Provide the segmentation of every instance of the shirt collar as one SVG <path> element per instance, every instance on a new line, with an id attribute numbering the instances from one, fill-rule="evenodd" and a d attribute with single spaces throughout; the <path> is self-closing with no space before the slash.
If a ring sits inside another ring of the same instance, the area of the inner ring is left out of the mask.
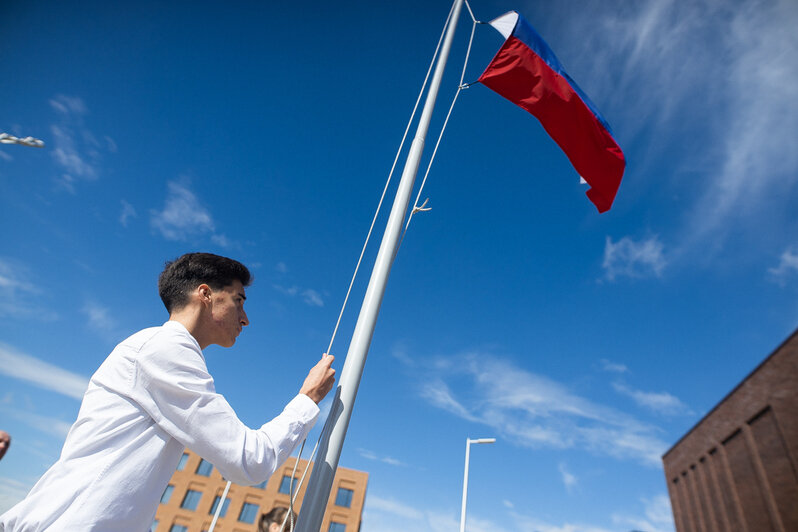
<path id="1" fill-rule="evenodd" d="M 169 320 L 163 324 L 163 327 L 175 330 L 183 333 L 190 338 L 192 342 L 196 345 L 198 351 L 202 354 L 202 350 L 198 342 L 182 323 L 173 320 Z"/>

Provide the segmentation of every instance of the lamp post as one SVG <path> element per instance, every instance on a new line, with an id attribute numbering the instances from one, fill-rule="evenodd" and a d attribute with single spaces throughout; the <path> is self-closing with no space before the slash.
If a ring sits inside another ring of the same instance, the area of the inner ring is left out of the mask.
<path id="1" fill-rule="evenodd" d="M 32 147 L 44 147 L 44 143 L 42 140 L 34 138 L 30 136 L 22 138 L 16 137 L 7 133 L 0 133 L 0 143 L 5 144 L 15 144 L 27 146 Z"/>
<path id="2" fill-rule="evenodd" d="M 463 490 L 460 528 L 460 532 L 465 532 L 466 512 L 467 491 L 470 449 L 470 445 L 474 443 L 483 444 L 493 443 L 497 440 L 494 438 L 489 438 L 471 439 L 467 438 L 466 446 Z"/>

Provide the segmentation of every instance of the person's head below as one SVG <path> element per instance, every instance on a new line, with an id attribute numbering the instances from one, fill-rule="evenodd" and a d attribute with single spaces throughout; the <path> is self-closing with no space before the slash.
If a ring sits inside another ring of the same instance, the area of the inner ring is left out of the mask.
<path id="1" fill-rule="evenodd" d="M 159 294 L 172 320 L 178 321 L 187 327 L 203 349 L 208 345 L 217 344 L 226 347 L 232 346 L 243 327 L 249 324 L 243 305 L 246 297 L 244 288 L 252 282 L 249 270 L 241 263 L 232 259 L 208 253 L 188 253 L 166 263 L 165 267 L 158 280 Z"/>
<path id="2" fill-rule="evenodd" d="M 292 523 L 291 517 L 286 520 L 289 511 L 288 508 L 282 507 L 274 507 L 273 509 L 261 517 L 258 530 L 260 532 L 280 532 L 284 521 L 286 527 L 282 528 L 283 532 L 292 532 L 291 522 Z M 293 513 L 293 523 L 296 524 L 296 515 Z"/>
<path id="3" fill-rule="evenodd" d="M 11 441 L 11 437 L 7 432 L 0 430 L 0 460 L 4 456 L 10 445 Z"/>

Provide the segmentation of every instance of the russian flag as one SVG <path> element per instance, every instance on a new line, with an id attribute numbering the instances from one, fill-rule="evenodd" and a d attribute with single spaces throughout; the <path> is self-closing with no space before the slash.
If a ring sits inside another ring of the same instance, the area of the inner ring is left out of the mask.
<path id="1" fill-rule="evenodd" d="M 612 136 L 607 123 L 589 99 L 565 71 L 551 49 L 527 21 L 513 10 L 488 23 L 505 37 L 505 42 L 479 79 L 482 84 L 534 115 L 552 138 L 562 149 L 578 173 L 592 187 L 585 193 L 600 213 L 609 210 L 617 193 L 625 168 L 624 155 Z"/>

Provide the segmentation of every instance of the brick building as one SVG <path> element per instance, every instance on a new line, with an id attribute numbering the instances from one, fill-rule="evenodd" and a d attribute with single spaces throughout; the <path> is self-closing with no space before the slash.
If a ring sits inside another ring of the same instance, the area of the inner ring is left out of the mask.
<path id="1" fill-rule="evenodd" d="M 796 331 L 662 457 L 677 530 L 681 532 L 769 532 L 798 532 L 798 331 Z"/>
<path id="2" fill-rule="evenodd" d="M 158 532 L 199 532 L 208 530 L 227 482 L 212 465 L 191 451 L 186 450 L 163 495 L 151 530 Z M 296 459 L 292 457 L 266 482 L 256 486 L 247 487 L 232 484 L 222 507 L 221 513 L 214 530 L 220 532 L 257 532 L 260 516 L 276 506 L 288 507 L 290 479 Z M 321 530 L 325 532 L 359 532 L 368 479 L 367 473 L 339 467 L 336 473 Z M 294 511 L 299 512 L 311 472 L 309 471 L 294 504 Z M 294 490 L 309 462 L 302 459 L 297 469 Z"/>

